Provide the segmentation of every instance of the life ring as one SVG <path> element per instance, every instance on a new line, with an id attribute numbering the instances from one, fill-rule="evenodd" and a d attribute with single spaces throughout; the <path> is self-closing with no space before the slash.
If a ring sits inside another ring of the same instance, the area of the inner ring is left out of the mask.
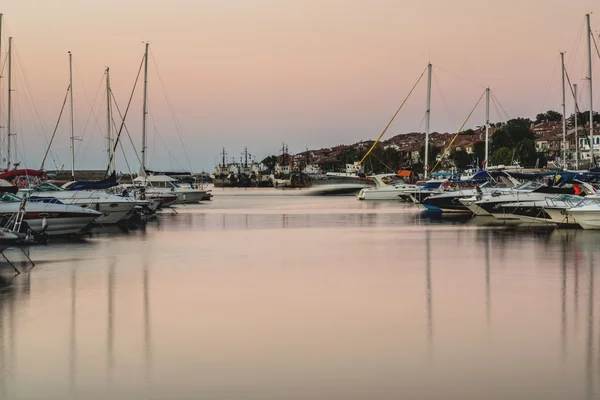
<path id="1" fill-rule="evenodd" d="M 12 182 L 12 184 L 20 189 L 22 189 L 26 187 L 27 186 L 27 182 L 25 178 L 21 177 L 16 177 Z"/>

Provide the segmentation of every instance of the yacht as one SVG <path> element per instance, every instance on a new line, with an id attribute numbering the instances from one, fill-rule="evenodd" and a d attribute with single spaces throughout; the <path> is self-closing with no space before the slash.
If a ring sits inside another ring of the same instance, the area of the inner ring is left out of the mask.
<path id="1" fill-rule="evenodd" d="M 83 208 L 78 206 L 66 205 L 59 202 L 49 203 L 30 201 L 9 193 L 2 193 L 0 196 L 0 216 L 4 220 L 2 225 L 6 225 L 23 207 L 25 212 L 23 219 L 26 222 L 30 229 L 36 232 L 43 232 L 49 235 L 62 235 L 79 234 L 85 231 L 95 221 L 104 214 L 91 209 Z"/>
<path id="2" fill-rule="evenodd" d="M 586 195 L 594 194 L 595 192 L 592 186 L 586 183 L 578 182 L 570 182 L 564 183 L 559 186 L 548 186 L 539 182 L 531 181 L 525 183 L 514 189 L 503 193 L 493 193 L 474 203 L 496 218 L 502 221 L 520 223 L 520 218 L 513 212 L 518 208 L 517 204 L 524 202 L 537 201 L 544 201 L 549 198 L 554 198 L 560 194 L 568 194 L 573 195 L 576 191 L 576 185 L 583 188 L 583 194 Z M 514 203 L 512 207 L 502 207 L 509 203 Z"/>
<path id="3" fill-rule="evenodd" d="M 578 224 L 584 229 L 589 230 L 596 230 L 600 229 L 600 198 L 590 196 L 590 198 L 585 198 L 579 203 L 566 211 L 575 221 Z"/>
<path id="4" fill-rule="evenodd" d="M 131 199 L 113 195 L 103 191 L 74 191 L 66 190 L 49 182 L 46 182 L 39 185 L 31 187 L 28 189 L 22 189 L 16 194 L 21 198 L 28 195 L 30 203 L 39 202 L 53 203 L 54 199 L 58 200 L 63 204 L 87 208 L 97 211 L 103 214 L 94 221 L 99 224 L 114 224 L 130 216 L 135 207 L 139 205 L 143 205 L 145 201 Z"/>
<path id="5" fill-rule="evenodd" d="M 160 195 L 164 194 L 175 195 L 176 199 L 175 203 L 180 204 L 187 204 L 198 203 L 208 195 L 207 191 L 190 187 L 186 188 L 179 186 L 176 179 L 170 177 L 165 175 L 148 175 L 146 176 L 139 176 L 133 180 L 134 186 L 139 189 L 144 188 L 146 196 Z"/>
<path id="6" fill-rule="evenodd" d="M 361 189 L 357 195 L 357 199 L 362 200 L 398 200 L 398 195 L 409 190 L 414 190 L 418 187 L 414 184 L 408 184 L 396 174 L 380 174 L 366 177 L 373 182 L 375 186 Z"/>

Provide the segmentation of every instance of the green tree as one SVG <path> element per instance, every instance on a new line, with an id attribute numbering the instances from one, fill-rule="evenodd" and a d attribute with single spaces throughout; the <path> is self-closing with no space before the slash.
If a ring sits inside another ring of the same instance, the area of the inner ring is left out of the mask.
<path id="1" fill-rule="evenodd" d="M 535 136 L 530 129 L 531 120 L 524 118 L 517 118 L 508 121 L 499 129 L 493 134 L 491 148 L 491 152 L 494 153 L 498 150 L 504 147 L 509 148 L 515 148 L 521 141 L 526 140 L 535 141 Z"/>
<path id="2" fill-rule="evenodd" d="M 536 115 L 536 119 L 535 121 L 536 123 L 547 122 L 558 122 L 562 121 L 562 114 L 556 111 L 550 110 L 545 113 L 541 113 Z"/>
<path id="3" fill-rule="evenodd" d="M 273 171 L 277 162 L 278 159 L 277 156 L 273 155 L 271 155 L 262 160 L 261 163 L 266 166 L 269 171 Z"/>
<path id="4" fill-rule="evenodd" d="M 461 134 L 465 135 L 469 135 L 471 136 L 475 134 L 475 131 L 472 129 L 468 129 Z"/>
<path id="5" fill-rule="evenodd" d="M 471 155 L 470 155 L 465 151 L 459 150 L 461 151 L 456 151 L 452 152 L 450 156 L 451 158 L 454 162 L 455 167 L 459 169 L 467 169 L 470 165 L 472 161 Z"/>
<path id="6" fill-rule="evenodd" d="M 494 152 L 490 159 L 490 165 L 510 165 L 512 162 L 514 150 L 510 148 L 506 147 L 502 147 Z"/>
<path id="7" fill-rule="evenodd" d="M 481 141 L 482 142 L 476 142 L 473 147 L 474 156 L 476 161 L 478 160 L 480 167 L 482 163 L 485 159 L 485 142 Z"/>
<path id="8" fill-rule="evenodd" d="M 429 146 L 429 169 L 430 169 L 435 165 L 437 156 L 442 152 L 442 149 L 438 147 L 434 146 Z M 419 154 L 422 161 L 424 162 L 425 156 L 425 148 L 423 145 L 419 151 Z"/>

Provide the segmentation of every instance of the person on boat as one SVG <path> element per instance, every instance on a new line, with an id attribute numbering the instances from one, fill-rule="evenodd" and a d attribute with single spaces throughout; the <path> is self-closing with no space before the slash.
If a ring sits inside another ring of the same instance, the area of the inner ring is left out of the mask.
<path id="1" fill-rule="evenodd" d="M 577 183 L 573 185 L 574 194 L 577 195 L 581 195 L 582 191 L 582 190 L 579 184 L 577 184 Z"/>

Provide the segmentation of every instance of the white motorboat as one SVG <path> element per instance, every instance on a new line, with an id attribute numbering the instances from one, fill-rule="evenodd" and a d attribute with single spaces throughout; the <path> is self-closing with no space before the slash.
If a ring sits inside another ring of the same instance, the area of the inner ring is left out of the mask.
<path id="1" fill-rule="evenodd" d="M 361 189 L 357 196 L 358 200 L 398 200 L 399 195 L 409 190 L 414 190 L 418 187 L 413 184 L 409 184 L 396 174 L 379 174 L 377 175 L 369 176 L 368 179 L 374 182 L 375 186 Z"/>
<path id="2" fill-rule="evenodd" d="M 556 197 L 560 194 L 567 194 L 572 195 L 576 193 L 575 185 L 582 189 L 584 194 L 589 195 L 595 194 L 595 190 L 591 185 L 581 182 L 573 182 L 565 183 L 559 186 L 547 186 L 540 183 L 531 181 L 523 184 L 507 192 L 501 193 L 493 193 L 476 202 L 477 205 L 498 219 L 503 221 L 519 223 L 520 219 L 514 212 L 518 207 L 517 204 L 525 202 L 545 201 Z M 513 207 L 503 206 L 509 203 L 514 203 Z"/>
<path id="3" fill-rule="evenodd" d="M 113 195 L 103 191 L 72 191 L 66 190 L 48 182 L 26 189 L 21 190 L 16 194 L 21 198 L 26 195 L 29 196 L 30 203 L 39 202 L 52 202 L 52 199 L 56 199 L 64 204 L 86 208 L 101 212 L 102 214 L 95 222 L 101 224 L 114 224 L 128 217 L 136 206 L 146 204 L 141 200 L 136 200 Z"/>
<path id="4" fill-rule="evenodd" d="M 134 187 L 139 189 L 144 188 L 146 195 L 151 196 L 155 194 L 175 194 L 177 197 L 176 203 L 181 204 L 187 204 L 198 203 L 207 196 L 207 191 L 190 187 L 187 188 L 179 186 L 176 179 L 170 177 L 165 175 L 148 175 L 146 176 L 139 176 L 133 180 Z"/>
<path id="5" fill-rule="evenodd" d="M 600 229 L 600 199 L 596 197 L 592 197 L 588 198 L 586 197 L 579 203 L 566 211 L 568 215 L 572 217 L 578 225 L 579 224 L 583 229 L 590 230 L 596 230 Z"/>
<path id="6" fill-rule="evenodd" d="M 27 201 L 24 207 L 25 210 L 23 220 L 27 222 L 29 228 L 36 232 L 44 232 L 49 235 L 62 235 L 77 234 L 81 233 L 103 214 L 94 210 L 75 206 L 62 204 Z M 7 193 L 3 193 L 0 197 L 0 216 L 9 219 L 15 216 L 20 210 L 23 199 L 14 195 Z"/>

